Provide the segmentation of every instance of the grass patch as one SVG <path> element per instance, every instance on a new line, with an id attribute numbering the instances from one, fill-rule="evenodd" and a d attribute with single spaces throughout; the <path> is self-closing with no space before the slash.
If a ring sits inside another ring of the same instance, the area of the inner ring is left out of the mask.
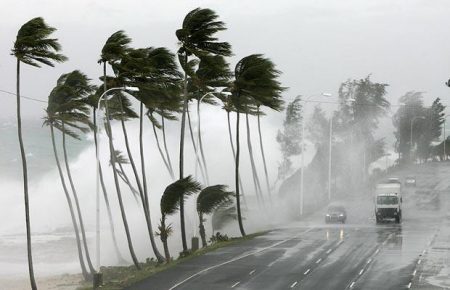
<path id="1" fill-rule="evenodd" d="M 157 264 L 157 262 L 152 260 L 141 264 L 142 268 L 141 270 L 137 270 L 134 265 L 128 266 L 121 266 L 101 267 L 101 271 L 103 274 L 104 285 L 99 289 L 110 290 L 119 290 L 132 285 L 151 276 L 156 273 L 166 270 L 173 267 L 182 262 L 215 250 L 255 238 L 269 232 L 267 231 L 247 235 L 246 237 L 235 238 L 231 238 L 227 241 L 223 241 L 212 244 L 205 248 L 202 248 L 194 252 L 187 256 L 174 260 L 168 264 Z M 92 283 L 85 283 L 78 288 L 80 290 L 88 290 L 92 289 Z"/>

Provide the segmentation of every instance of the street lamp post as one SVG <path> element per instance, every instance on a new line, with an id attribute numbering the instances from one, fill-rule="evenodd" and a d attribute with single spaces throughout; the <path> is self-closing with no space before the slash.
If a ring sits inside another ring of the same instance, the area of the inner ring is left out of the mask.
<path id="1" fill-rule="evenodd" d="M 304 134 L 305 128 L 304 123 L 305 125 L 305 118 L 303 113 L 302 123 L 301 121 L 302 128 L 301 126 L 302 133 L 301 150 L 301 177 L 300 198 L 300 213 L 301 217 L 303 215 L 304 201 L 304 169 L 305 165 L 304 161 L 305 145 L 304 139 L 305 141 Z M 328 93 L 322 93 L 318 95 L 312 95 L 307 98 L 304 102 L 304 108 L 303 112 L 305 112 L 306 105 L 309 101 L 311 98 L 319 96 L 329 97 L 332 95 Z M 331 156 L 330 159 L 331 161 Z"/>
<path id="2" fill-rule="evenodd" d="M 410 158 L 411 162 L 413 160 L 412 157 L 412 152 L 413 142 L 412 144 L 413 136 L 413 124 L 416 119 L 420 119 L 425 120 L 426 118 L 422 116 L 418 116 L 414 117 L 411 121 L 410 128 Z"/>
<path id="3" fill-rule="evenodd" d="M 100 163 L 99 156 L 100 146 L 98 145 L 96 149 L 96 247 L 97 269 L 100 269 L 100 188 L 99 190 L 100 184 Z M 140 90 L 136 87 L 130 87 L 124 86 L 126 87 L 117 87 L 111 88 L 103 92 L 98 101 L 97 105 L 97 109 L 96 113 L 94 117 L 96 125 L 98 111 L 100 108 L 100 104 L 104 97 L 110 92 L 116 90 L 130 91 L 135 92 Z M 99 131 L 95 128 L 96 133 Z"/>

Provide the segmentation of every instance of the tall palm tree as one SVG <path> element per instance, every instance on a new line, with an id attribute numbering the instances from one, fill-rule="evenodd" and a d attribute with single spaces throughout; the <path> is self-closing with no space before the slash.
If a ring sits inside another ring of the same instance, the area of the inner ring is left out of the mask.
<path id="1" fill-rule="evenodd" d="M 158 235 L 159 235 L 164 246 L 164 250 L 166 259 L 166 262 L 170 262 L 171 259 L 168 247 L 167 240 L 172 230 L 170 225 L 166 225 L 166 219 L 169 215 L 173 215 L 175 213 L 180 209 L 181 201 L 185 199 L 186 197 L 196 193 L 202 189 L 199 183 L 193 180 L 191 176 L 178 180 L 166 187 L 160 202 L 161 216 Z"/>
<path id="2" fill-rule="evenodd" d="M 236 111 L 236 151 L 235 174 L 236 202 L 239 228 L 242 235 L 245 236 L 245 231 L 243 225 L 240 204 L 239 179 L 239 168 L 240 146 L 239 136 L 240 112 L 247 112 L 248 104 L 254 103 L 256 96 L 260 100 L 265 100 L 279 96 L 283 90 L 278 80 L 280 72 L 275 69 L 275 65 L 270 59 L 266 58 L 259 54 L 252 54 L 240 60 L 236 65 L 234 72 L 234 80 L 230 83 L 231 89 L 233 106 Z"/>
<path id="3" fill-rule="evenodd" d="M 108 62 L 114 69 L 129 49 L 128 46 L 131 40 L 125 33 L 126 32 L 120 30 L 112 34 L 107 40 L 104 46 L 103 46 L 99 63 L 103 64 L 103 85 L 104 93 L 108 89 L 107 84 L 106 66 Z M 129 230 L 125 209 L 123 204 L 116 166 L 116 156 L 112 136 L 112 132 L 111 128 L 108 102 L 105 102 L 106 118 L 106 129 L 108 137 L 112 168 L 116 190 L 117 195 L 121 212 L 122 219 L 124 226 L 128 244 L 129 251 L 136 268 L 140 269 L 140 266 L 136 257 Z M 120 102 L 122 106 L 124 105 Z"/>
<path id="4" fill-rule="evenodd" d="M 184 140 L 186 117 L 186 112 L 188 108 L 188 75 L 192 73 L 189 68 L 189 57 L 193 56 L 197 57 L 208 54 L 227 56 L 231 55 L 231 46 L 226 42 L 219 42 L 215 35 L 218 32 L 225 30 L 225 24 L 221 21 L 217 20 L 218 16 L 213 10 L 197 8 L 188 13 L 185 17 L 182 24 L 182 28 L 176 31 L 176 35 L 179 41 L 180 47 L 178 51 L 178 56 L 181 66 L 184 71 L 183 90 L 183 109 L 181 123 L 180 145 L 179 168 L 179 175 L 181 180 L 184 175 Z M 185 229 L 184 210 L 184 206 L 183 199 L 180 199 L 180 218 L 183 250 L 187 251 L 187 245 Z"/>
<path id="5" fill-rule="evenodd" d="M 69 121 L 70 116 L 64 114 L 63 110 L 77 106 L 78 106 L 78 102 L 70 101 L 67 97 L 69 90 L 63 83 L 62 79 L 66 77 L 64 74 L 63 77 L 58 80 L 58 84 L 52 91 L 49 96 L 48 106 L 46 110 L 47 115 L 45 118 L 44 124 L 50 126 L 53 149 L 56 162 L 63 190 L 68 204 L 77 244 L 78 255 L 83 276 L 87 281 L 90 277 L 86 269 L 83 254 L 79 229 L 74 210 L 72 200 L 70 196 L 62 170 L 55 143 L 54 127 L 58 128 L 61 130 L 68 131 L 69 134 L 76 134 L 63 128 L 63 120 Z"/>
<path id="6" fill-rule="evenodd" d="M 31 237 L 29 206 L 28 179 L 26 156 L 22 136 L 20 93 L 20 66 L 21 62 L 35 67 L 39 67 L 43 64 L 53 67 L 55 62 L 62 62 L 67 59 L 64 55 L 57 53 L 62 49 L 57 39 L 49 37 L 56 29 L 47 25 L 42 17 L 38 17 L 32 19 L 24 24 L 19 30 L 12 51 L 12 55 L 17 58 L 16 71 L 16 92 L 18 137 L 22 163 L 23 177 L 23 183 L 25 210 L 26 229 L 27 241 L 27 250 L 28 264 L 31 288 L 37 290 L 36 282 L 34 276 L 32 256 Z"/>
<path id="7" fill-rule="evenodd" d="M 60 126 L 55 127 L 62 132 L 63 154 L 65 163 L 66 171 L 77 211 L 85 254 L 86 258 L 91 274 L 96 272 L 92 264 L 89 252 L 82 214 L 77 192 L 75 187 L 70 169 L 66 145 L 66 134 L 76 139 L 80 140 L 79 136 L 73 129 L 85 133 L 89 131 L 90 122 L 89 119 L 89 109 L 86 101 L 87 97 L 91 94 L 94 88 L 89 84 L 89 80 L 86 75 L 77 70 L 67 74 L 63 75 L 59 81 L 64 91 L 62 94 L 55 94 L 54 97 L 60 100 L 53 99 L 51 101 L 60 105 L 56 112 L 60 118 Z"/>
<path id="8" fill-rule="evenodd" d="M 203 223 L 205 222 L 204 215 L 210 214 L 219 208 L 229 206 L 232 202 L 232 197 L 234 196 L 234 192 L 226 191 L 226 185 L 215 185 L 204 188 L 197 197 L 197 202 L 196 207 L 199 218 L 199 230 L 202 241 L 202 246 L 207 247 L 205 228 Z"/>

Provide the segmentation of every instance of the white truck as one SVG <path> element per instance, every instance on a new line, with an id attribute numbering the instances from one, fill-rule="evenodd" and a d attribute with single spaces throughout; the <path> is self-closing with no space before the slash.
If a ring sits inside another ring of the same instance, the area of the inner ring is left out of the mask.
<path id="1" fill-rule="evenodd" d="M 383 183 L 377 185 L 375 189 L 375 212 L 376 222 L 379 223 L 385 219 L 395 219 L 395 223 L 400 223 L 402 215 L 402 192 L 401 183 Z"/>

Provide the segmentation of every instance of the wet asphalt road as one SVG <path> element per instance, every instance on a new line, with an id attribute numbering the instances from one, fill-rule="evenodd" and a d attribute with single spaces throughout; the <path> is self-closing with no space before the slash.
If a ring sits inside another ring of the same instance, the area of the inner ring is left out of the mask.
<path id="1" fill-rule="evenodd" d="M 400 225 L 390 222 L 376 226 L 373 215 L 373 206 L 370 201 L 355 201 L 347 205 L 348 219 L 345 225 L 328 225 L 323 222 L 323 213 L 318 213 L 307 220 L 286 226 L 254 239 L 209 253 L 203 256 L 186 261 L 166 271 L 155 275 L 129 289 L 182 289 L 189 290 L 234 289 L 374 289 L 445 289 L 446 281 L 435 282 L 444 267 L 448 267 L 450 249 L 435 246 L 438 240 L 445 244 L 450 241 L 448 213 L 450 209 L 448 199 L 450 181 L 446 181 L 446 176 L 450 176 L 450 170 L 441 166 L 436 168 L 432 167 L 417 173 L 417 188 L 409 190 L 404 195 L 403 221 Z M 438 266 L 432 256 L 445 257 Z"/>

